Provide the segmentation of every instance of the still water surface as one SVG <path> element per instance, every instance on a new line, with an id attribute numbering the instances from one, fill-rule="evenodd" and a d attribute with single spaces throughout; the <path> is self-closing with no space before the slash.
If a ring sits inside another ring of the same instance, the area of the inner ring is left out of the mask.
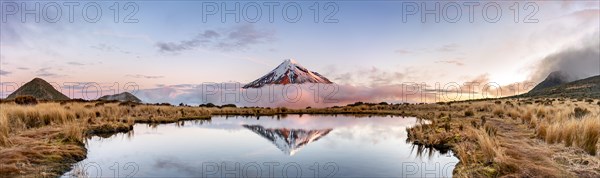
<path id="1" fill-rule="evenodd" d="M 73 170 L 63 175 L 67 177 L 81 175 L 92 177 L 132 176 L 137 177 L 360 177 L 450 177 L 455 165 L 458 161 L 450 152 L 444 153 L 434 150 L 424 150 L 406 142 L 406 128 L 417 124 L 417 119 L 410 117 L 406 118 L 386 116 L 358 117 L 349 115 L 335 116 L 311 115 L 289 115 L 269 117 L 215 116 L 210 120 L 202 121 L 183 121 L 178 123 L 153 125 L 143 124 L 135 124 L 132 132 L 116 134 L 106 138 L 95 136 L 87 140 L 88 155 L 86 159 L 75 165 Z"/>

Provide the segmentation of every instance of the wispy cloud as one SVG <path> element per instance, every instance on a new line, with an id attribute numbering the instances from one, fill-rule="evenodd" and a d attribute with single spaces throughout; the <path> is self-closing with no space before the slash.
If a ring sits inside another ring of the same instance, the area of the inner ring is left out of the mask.
<path id="1" fill-rule="evenodd" d="M 11 72 L 6 71 L 4 70 L 0 70 L 0 76 L 5 76 L 11 73 Z"/>
<path id="2" fill-rule="evenodd" d="M 165 76 L 154 76 L 146 75 L 136 74 L 134 75 L 126 75 L 126 77 L 138 78 L 153 79 L 163 78 Z"/>
<path id="3" fill-rule="evenodd" d="M 114 50 L 113 47 L 102 43 L 100 44 L 90 46 L 91 48 L 99 50 L 105 52 L 112 52 Z"/>
<path id="4" fill-rule="evenodd" d="M 57 73 L 51 72 L 52 68 L 48 67 L 44 67 L 46 68 L 42 68 L 36 71 L 36 75 L 42 77 L 63 77 L 66 75 L 61 75 Z"/>
<path id="5" fill-rule="evenodd" d="M 414 52 L 404 49 L 398 49 L 394 51 L 394 53 L 401 54 L 409 54 Z"/>
<path id="6" fill-rule="evenodd" d="M 29 70 L 29 68 L 25 67 L 19 67 L 16 69 L 23 70 Z"/>
<path id="7" fill-rule="evenodd" d="M 359 81 L 367 81 L 366 85 L 371 86 L 388 85 L 394 83 L 398 83 L 403 80 L 406 76 L 404 72 L 387 71 L 376 67 L 366 68 L 362 68 L 354 71 L 341 73 L 336 72 L 336 68 L 332 66 L 326 76 L 332 77 L 329 79 L 333 79 L 334 82 L 342 84 L 355 84 Z"/>
<path id="8" fill-rule="evenodd" d="M 206 30 L 188 40 L 184 40 L 177 42 L 159 42 L 155 45 L 159 48 L 159 52 L 177 52 L 194 49 L 198 47 L 203 47 L 212 48 L 224 51 L 244 50 L 250 48 L 254 45 L 268 42 L 274 40 L 274 32 L 257 28 L 252 24 L 246 24 L 244 25 L 235 26 L 232 28 L 219 31 L 213 30 Z"/>
<path id="9" fill-rule="evenodd" d="M 435 63 L 440 63 L 451 64 L 459 66 L 463 66 L 464 64 L 464 63 L 458 60 L 438 60 L 440 61 L 435 61 Z"/>
<path id="10" fill-rule="evenodd" d="M 73 62 L 69 62 L 66 64 L 77 66 L 83 66 L 84 64 L 77 62 L 71 61 Z"/>
<path id="11" fill-rule="evenodd" d="M 452 44 L 448 44 L 441 46 L 443 47 L 438 48 L 437 51 L 442 52 L 451 52 L 456 51 L 459 46 L 459 45 L 455 43 L 450 43 Z"/>
<path id="12" fill-rule="evenodd" d="M 102 43 L 99 44 L 90 46 L 90 48 L 92 48 L 98 50 L 102 52 L 119 52 L 125 54 L 129 54 L 132 52 L 125 50 L 124 50 L 120 48 L 115 46 Z"/>

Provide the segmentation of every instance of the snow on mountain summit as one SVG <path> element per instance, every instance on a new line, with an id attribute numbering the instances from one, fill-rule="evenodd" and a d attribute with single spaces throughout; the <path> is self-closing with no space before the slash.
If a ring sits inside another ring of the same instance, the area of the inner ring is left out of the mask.
<path id="1" fill-rule="evenodd" d="M 243 88 L 259 88 L 271 84 L 278 84 L 282 85 L 289 84 L 315 83 L 331 84 L 332 82 L 323 76 L 316 72 L 308 70 L 298 63 L 293 59 L 287 59 L 276 68 L 262 77 L 250 83 L 246 84 Z"/>

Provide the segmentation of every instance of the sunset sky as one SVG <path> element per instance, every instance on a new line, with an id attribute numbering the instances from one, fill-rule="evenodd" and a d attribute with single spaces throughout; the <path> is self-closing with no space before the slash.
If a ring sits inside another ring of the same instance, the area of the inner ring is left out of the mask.
<path id="1" fill-rule="evenodd" d="M 299 2 L 302 16 L 297 23 L 286 22 L 281 12 L 287 1 L 275 7 L 274 22 L 269 22 L 267 8 L 261 1 L 262 17 L 257 23 L 248 23 L 242 16 L 239 24 L 231 14 L 222 23 L 221 14 L 203 16 L 203 2 L 177 1 L 164 1 L 134 2 L 139 11 L 133 17 L 138 23 L 123 23 L 122 19 L 133 10 L 123 10 L 125 3 L 120 1 L 121 9 L 119 23 L 115 23 L 110 1 L 98 2 L 102 10 L 101 19 L 95 23 L 88 22 L 81 16 L 84 2 L 75 8 L 74 23 L 69 22 L 66 6 L 62 6 L 62 18 L 56 23 L 48 23 L 43 18 L 37 24 L 33 15 L 26 16 L 27 22 L 21 22 L 21 13 L 12 15 L 6 12 L 7 2 L 2 1 L 0 81 L 20 83 L 39 77 L 51 82 L 94 82 L 103 84 L 135 82 L 142 89 L 153 89 L 207 82 L 235 82 L 248 83 L 270 71 L 285 59 L 294 58 L 306 68 L 318 72 L 338 84 L 362 87 L 374 87 L 412 82 L 437 83 L 478 81 L 495 82 L 501 85 L 527 81 L 538 82 L 550 71 L 543 61 L 554 55 L 561 56 L 560 52 L 598 46 L 600 24 L 599 1 L 537 1 L 532 4 L 509 2 L 496 2 L 503 11 L 497 22 L 487 22 L 482 15 L 482 8 L 488 1 L 475 6 L 473 23 L 469 21 L 467 6 L 461 3 L 462 13 L 458 22 L 452 23 L 442 17 L 438 24 L 432 15 L 426 15 L 426 20 L 422 23 L 420 13 L 407 16 L 403 23 L 403 2 L 367 1 L 336 2 L 330 5 L 319 1 L 319 23 L 314 22 L 313 2 Z M 577 79 L 600 74 L 597 50 L 584 56 L 583 68 L 574 71 Z M 339 10 L 331 17 L 332 23 L 322 21 L 335 7 Z M 516 23 L 510 6 L 519 7 L 520 12 Z M 422 4 L 418 1 L 417 6 L 435 7 L 434 1 Z M 223 4 L 219 2 L 218 6 L 234 7 L 234 1 Z M 536 9 L 530 18 L 534 24 L 522 21 Z M 3 87 L 2 98 L 10 93 Z M 452 7 L 447 16 L 456 16 Z M 251 2 L 241 1 L 239 6 L 243 7 Z M 486 14 L 492 17 L 496 13 L 493 9 Z M 447 6 L 449 2 L 440 2 L 441 8 Z M 27 1 L 26 5 L 34 6 L 35 1 Z M 41 8 L 50 1 L 41 1 Z M 49 15 L 55 14 L 50 7 Z M 296 14 L 294 9 L 287 14 Z"/>

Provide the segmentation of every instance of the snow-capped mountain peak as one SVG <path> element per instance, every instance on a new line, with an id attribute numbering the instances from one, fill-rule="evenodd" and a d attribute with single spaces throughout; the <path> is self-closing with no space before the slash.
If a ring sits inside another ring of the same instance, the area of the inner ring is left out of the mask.
<path id="1" fill-rule="evenodd" d="M 259 88 L 266 85 L 271 84 L 279 84 L 283 85 L 288 84 L 317 83 L 331 84 L 332 82 L 323 76 L 316 72 L 307 69 L 301 65 L 294 59 L 286 59 L 276 68 L 262 77 L 244 86 L 243 88 Z"/>

